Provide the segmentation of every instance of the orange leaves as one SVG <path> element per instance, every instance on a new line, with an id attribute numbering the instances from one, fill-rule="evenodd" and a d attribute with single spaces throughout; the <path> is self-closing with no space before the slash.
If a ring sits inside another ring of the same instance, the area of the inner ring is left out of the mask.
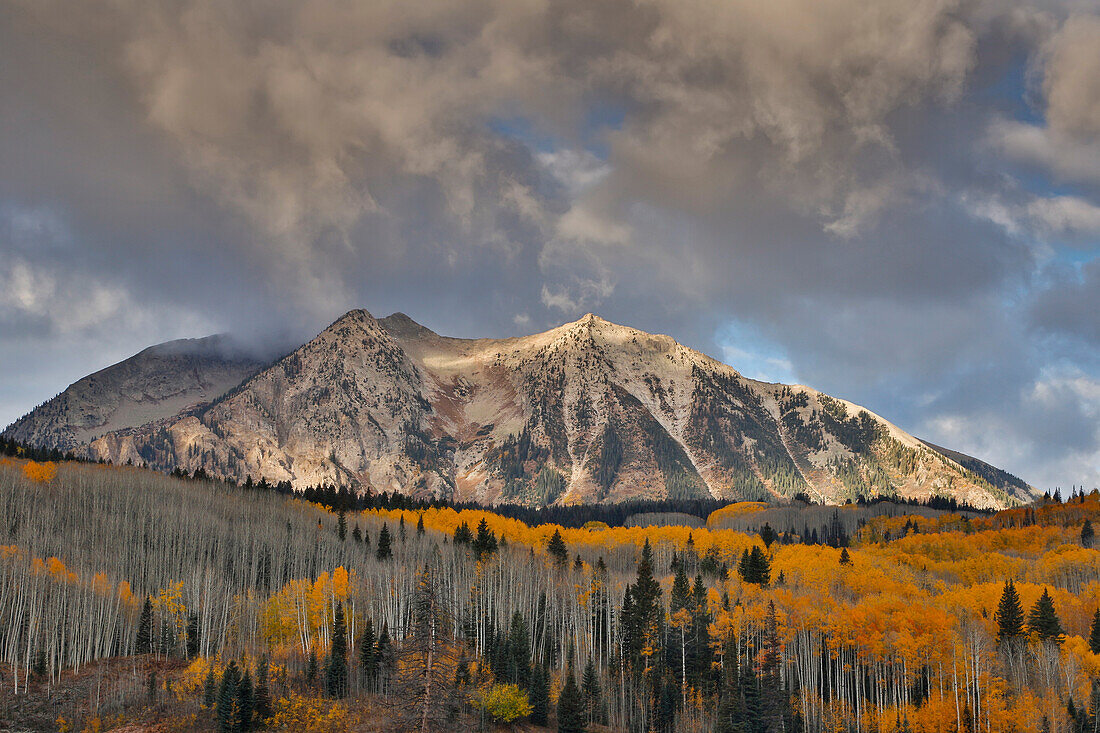
<path id="1" fill-rule="evenodd" d="M 57 465 L 52 462 L 39 463 L 34 461 L 28 461 L 23 467 L 23 475 L 30 480 L 37 483 L 47 483 L 51 481 L 55 478 L 57 471 Z"/>

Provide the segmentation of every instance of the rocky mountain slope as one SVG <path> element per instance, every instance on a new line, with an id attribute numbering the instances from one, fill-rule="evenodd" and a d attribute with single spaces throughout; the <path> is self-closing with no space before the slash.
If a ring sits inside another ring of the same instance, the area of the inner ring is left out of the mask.
<path id="1" fill-rule="evenodd" d="M 183 339 L 152 346 L 119 363 L 84 377 L 7 428 L 3 435 L 27 444 L 65 451 L 75 450 L 104 435 L 161 421 L 218 397 L 261 368 L 265 361 L 223 334 L 199 339 Z"/>
<path id="2" fill-rule="evenodd" d="M 7 435 L 43 445 L 78 444 L 91 456 L 242 479 L 247 476 L 302 485 L 330 483 L 489 502 L 507 501 L 535 504 L 702 497 L 759 499 L 803 494 L 832 504 L 861 496 L 952 497 L 979 506 L 1001 507 L 1029 497 L 1029 486 L 977 460 L 924 443 L 858 406 L 805 387 L 757 382 L 671 339 L 612 324 L 591 314 L 541 334 L 511 339 L 457 339 L 440 336 L 399 313 L 379 320 L 359 309 L 345 315 L 311 341 L 241 382 L 225 364 L 218 397 L 197 388 L 198 375 L 180 380 L 174 403 L 165 397 L 149 419 L 123 407 L 102 379 L 96 385 L 103 407 L 89 409 L 82 431 L 71 428 L 83 416 L 45 405 L 8 429 Z M 80 381 L 58 398 L 65 405 L 94 401 Z M 152 386 L 176 383 L 180 369 L 141 372 Z"/>

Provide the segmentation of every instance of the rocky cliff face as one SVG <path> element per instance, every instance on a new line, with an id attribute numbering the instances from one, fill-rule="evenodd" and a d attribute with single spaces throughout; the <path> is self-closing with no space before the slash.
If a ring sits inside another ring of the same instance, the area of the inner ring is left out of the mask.
<path id="1" fill-rule="evenodd" d="M 1027 485 L 973 459 L 927 445 L 860 407 L 804 387 L 757 382 L 668 338 L 616 325 L 592 315 L 540 334 L 512 339 L 456 339 L 440 336 L 399 313 L 378 321 L 365 311 L 352 311 L 308 343 L 207 403 L 139 424 L 132 419 L 118 429 L 68 436 L 94 457 L 206 472 L 239 480 L 248 475 L 299 485 L 330 483 L 489 502 L 506 501 L 534 504 L 702 497 L 761 499 L 804 493 L 820 501 L 841 502 L 861 496 L 892 495 L 907 497 L 951 496 L 978 506 L 1004 506 L 1029 495 Z M 42 444 L 63 432 L 36 411 L 9 430 L 13 436 L 32 435 Z"/>

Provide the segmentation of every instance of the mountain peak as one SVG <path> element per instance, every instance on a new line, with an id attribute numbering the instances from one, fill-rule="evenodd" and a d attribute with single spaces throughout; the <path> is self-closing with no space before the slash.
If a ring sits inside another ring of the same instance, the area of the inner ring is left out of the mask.
<path id="1" fill-rule="evenodd" d="M 399 338 L 423 338 L 438 337 L 437 333 L 415 321 L 403 312 L 397 312 L 378 320 L 379 324 L 392 335 Z"/>

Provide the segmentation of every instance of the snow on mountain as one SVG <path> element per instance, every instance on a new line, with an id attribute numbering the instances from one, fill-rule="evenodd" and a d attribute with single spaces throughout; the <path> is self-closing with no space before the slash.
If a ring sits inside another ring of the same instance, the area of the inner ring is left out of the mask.
<path id="1" fill-rule="evenodd" d="M 39 444 L 81 443 L 91 456 L 242 479 L 247 476 L 303 486 L 327 483 L 489 502 L 507 501 L 534 504 L 704 497 L 759 499 L 803 494 L 829 503 L 880 495 L 920 498 L 949 495 L 978 506 L 1002 507 L 1030 496 L 1026 483 L 999 481 L 1000 472 L 975 460 L 922 442 L 861 407 L 805 387 L 758 382 L 669 338 L 610 323 L 592 314 L 543 333 L 508 339 L 459 339 L 440 336 L 399 313 L 379 320 L 359 309 L 345 315 L 311 341 L 246 380 L 225 371 L 219 396 L 194 388 L 195 379 L 174 368 L 158 373 L 152 366 L 133 379 L 161 386 L 163 408 L 148 418 L 132 409 L 112 408 L 117 421 L 93 419 L 99 428 L 76 433 L 44 406 L 9 429 L 10 434 Z M 110 381 L 86 399 L 106 405 L 121 404 L 123 388 Z M 170 405 L 167 394 L 188 394 Z M 192 400 L 186 414 L 177 405 Z"/>

